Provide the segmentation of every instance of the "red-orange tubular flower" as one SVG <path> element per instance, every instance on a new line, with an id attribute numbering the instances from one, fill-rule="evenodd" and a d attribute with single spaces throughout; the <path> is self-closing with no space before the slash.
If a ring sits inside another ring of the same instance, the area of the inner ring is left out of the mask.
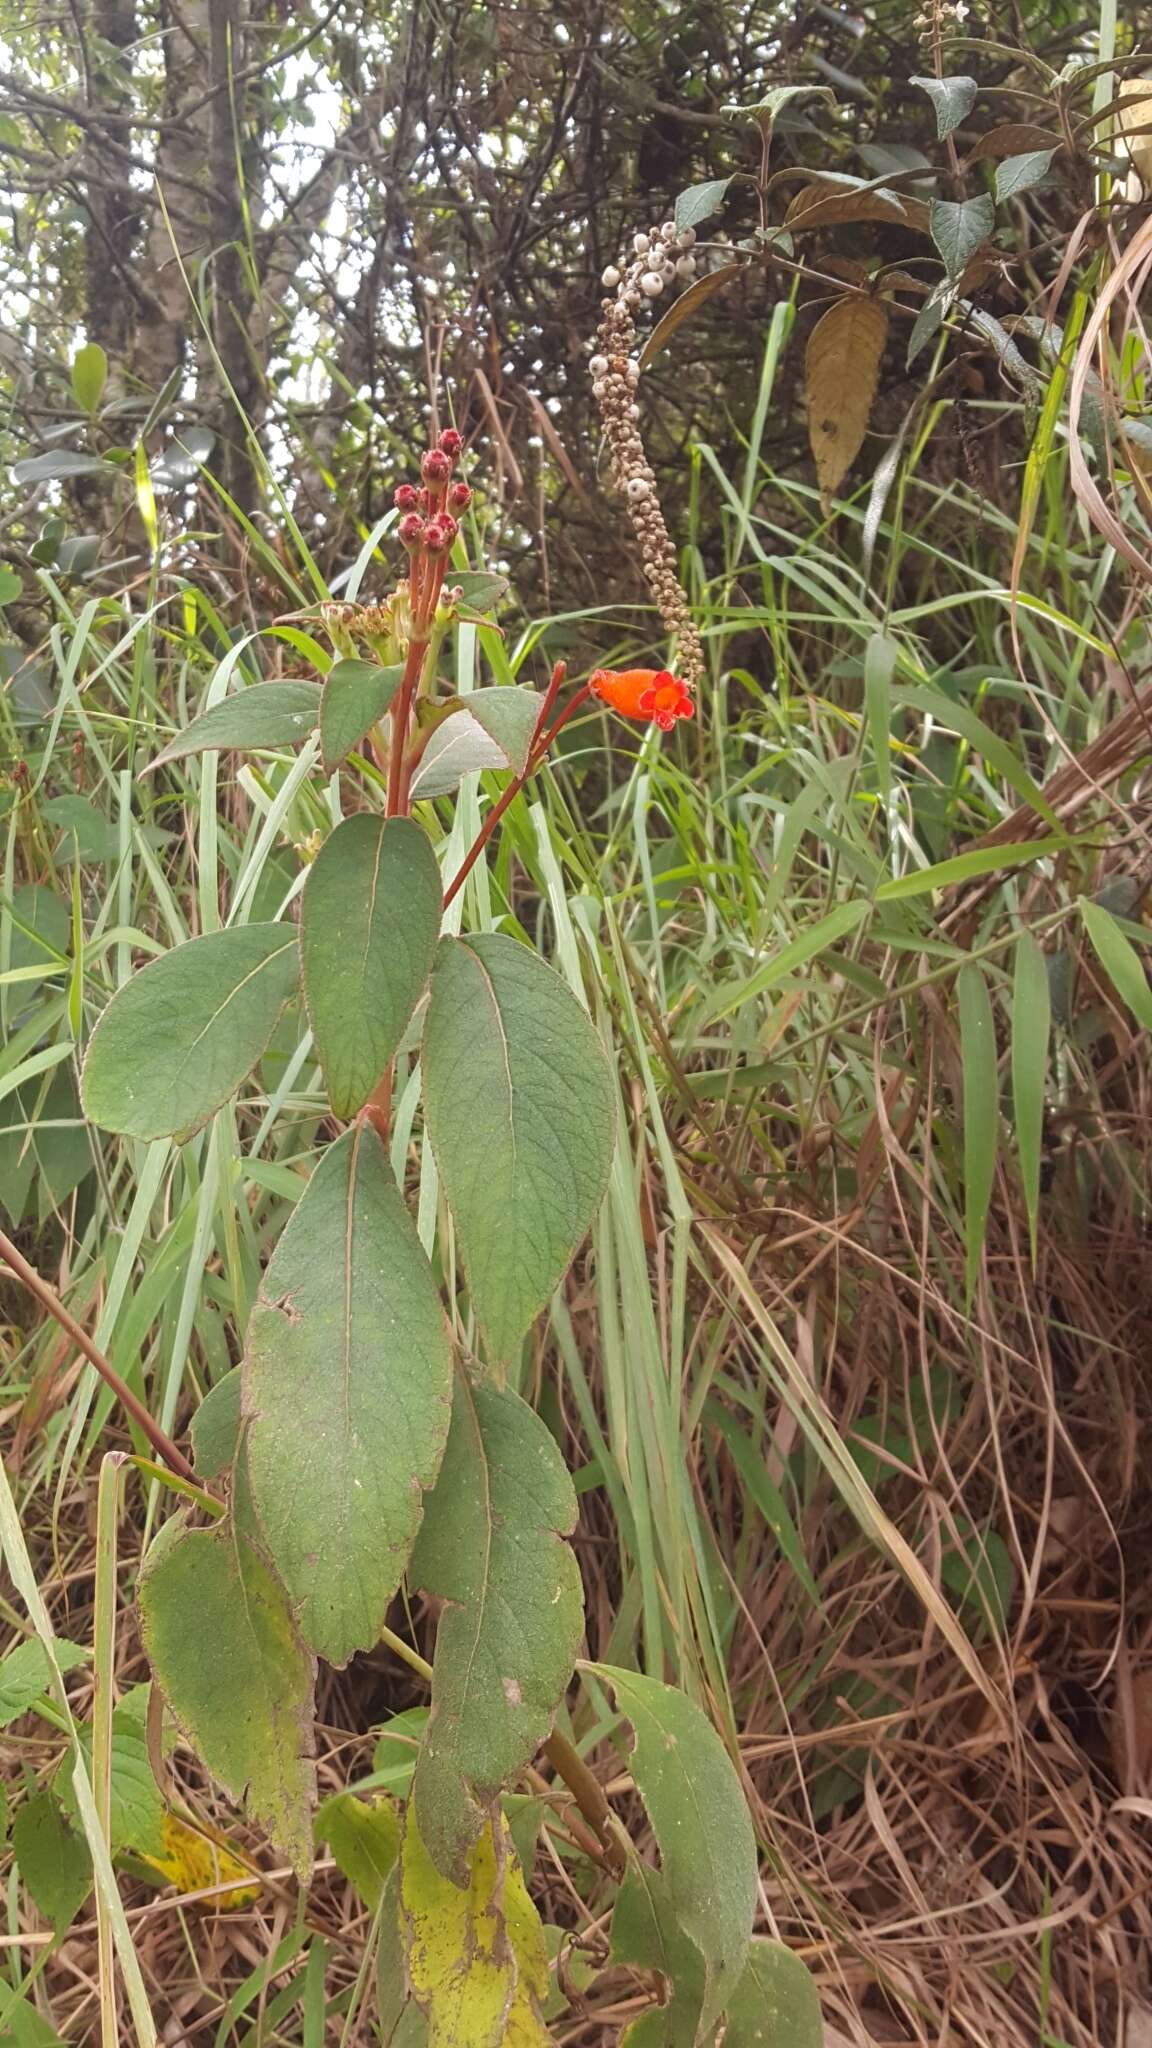
<path id="1" fill-rule="evenodd" d="M 677 719 L 695 716 L 694 700 L 686 684 L 668 670 L 633 669 L 626 671 L 596 670 L 590 679 L 590 688 L 593 694 L 626 717 L 653 721 L 661 730 L 671 731 Z"/>

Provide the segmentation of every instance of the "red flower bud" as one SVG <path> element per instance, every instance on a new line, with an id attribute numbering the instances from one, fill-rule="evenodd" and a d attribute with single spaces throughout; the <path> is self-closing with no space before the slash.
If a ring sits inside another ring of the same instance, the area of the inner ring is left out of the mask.
<path id="1" fill-rule="evenodd" d="M 455 522 L 449 518 L 437 517 L 430 521 L 424 531 L 424 544 L 428 554 L 437 555 L 444 553 L 450 545 L 456 530 Z"/>
<path id="2" fill-rule="evenodd" d="M 455 428 L 447 428 L 441 433 L 438 443 L 438 449 L 452 460 L 459 454 L 464 442 L 461 435 Z"/>
<path id="3" fill-rule="evenodd" d="M 425 543 L 427 535 L 424 522 L 419 513 L 415 511 L 408 511 L 400 520 L 397 531 L 404 546 L 410 550 L 418 548 Z"/>
<path id="4" fill-rule="evenodd" d="M 451 464 L 448 456 L 439 449 L 435 449 L 427 451 L 422 459 L 421 473 L 427 485 L 440 484 L 448 479 L 451 469 Z"/>
<path id="5" fill-rule="evenodd" d="M 472 498 L 472 492 L 469 486 L 465 483 L 457 481 L 450 486 L 447 502 L 454 512 L 465 509 L 470 503 Z"/>
<path id="6" fill-rule="evenodd" d="M 405 482 L 396 487 L 394 494 L 394 504 L 402 512 L 408 512 L 417 509 L 419 494 L 415 485 Z"/>
<path id="7" fill-rule="evenodd" d="M 591 693 L 628 718 L 653 720 L 661 730 L 671 730 L 677 719 L 695 716 L 695 704 L 687 685 L 668 670 L 637 669 L 623 672 L 603 670 L 595 671 L 590 680 Z"/>
<path id="8" fill-rule="evenodd" d="M 426 511 L 431 507 L 431 494 L 427 489 L 422 487 L 417 492 L 417 502 L 420 508 Z"/>

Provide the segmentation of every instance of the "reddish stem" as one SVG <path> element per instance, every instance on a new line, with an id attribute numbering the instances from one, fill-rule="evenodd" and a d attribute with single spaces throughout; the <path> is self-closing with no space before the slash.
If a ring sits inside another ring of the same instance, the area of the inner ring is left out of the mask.
<path id="1" fill-rule="evenodd" d="M 10 1239 L 0 1231 L 0 1253 L 13 1272 L 38 1299 L 76 1346 L 91 1363 L 132 1418 L 153 1448 L 176 1474 L 199 1486 L 193 1467 L 154 1419 L 48 1284 L 22 1256 Z"/>
<path id="2" fill-rule="evenodd" d="M 585 684 L 570 701 L 541 739 L 534 739 L 525 769 L 506 788 L 493 806 L 455 876 L 445 891 L 443 903 L 445 910 L 458 893 L 498 823 L 530 777 L 542 763 L 555 737 L 590 694 L 590 684 Z M 559 681 L 553 676 L 555 688 L 551 688 L 537 724 L 537 732 L 563 678 L 563 664 L 557 664 L 560 674 Z"/>
<path id="3" fill-rule="evenodd" d="M 404 787 L 404 759 L 413 698 L 420 675 L 428 643 L 427 631 L 421 627 L 422 637 L 413 637 L 409 643 L 402 682 L 392 713 L 392 734 L 389 763 L 387 802 L 387 816 L 392 817 L 405 815 L 407 810 Z"/>

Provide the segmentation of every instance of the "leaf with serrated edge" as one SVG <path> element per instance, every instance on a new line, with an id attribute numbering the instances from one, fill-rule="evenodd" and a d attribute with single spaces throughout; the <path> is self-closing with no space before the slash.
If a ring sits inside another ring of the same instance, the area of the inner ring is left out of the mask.
<path id="1" fill-rule="evenodd" d="M 242 1407 L 249 1422 L 248 1465 L 256 1511 L 266 1544 L 311 1647 L 337 1665 L 376 1643 L 420 1524 L 425 1493 L 436 1477 L 448 1431 L 452 1372 L 448 1329 L 428 1262 L 393 1177 L 385 1148 L 372 1127 L 358 1124 L 325 1152 L 270 1261 L 248 1328 Z"/>
<path id="2" fill-rule="evenodd" d="M 52 1669 L 47 1653 L 37 1638 L 29 1638 L 9 1651 L 0 1662 L 0 1728 L 5 1727 L 27 1711 L 41 1694 L 50 1693 L 52 1688 Z M 88 1654 L 82 1647 L 62 1638 L 56 1638 L 54 1652 L 59 1671 L 65 1673 L 84 1663 Z"/>
<path id="3" fill-rule="evenodd" d="M 320 716 L 322 693 L 320 684 L 301 678 L 251 685 L 217 703 L 194 720 L 185 730 L 175 736 L 149 766 L 153 770 L 183 756 L 210 750 L 278 749 L 303 742 L 315 729 Z"/>
<path id="4" fill-rule="evenodd" d="M 322 761 L 326 773 L 333 773 L 389 708 L 402 681 L 404 669 L 403 663 L 385 667 L 351 658 L 339 662 L 332 668 L 323 687 L 319 715 Z"/>
<path id="5" fill-rule="evenodd" d="M 304 995 L 329 1098 L 335 1115 L 348 1120 L 366 1103 L 391 1060 L 428 981 L 442 918 L 442 887 L 438 864 L 427 835 L 410 820 L 360 813 L 341 822 L 324 843 L 307 877 L 300 911 L 300 950 Z"/>
<path id="6" fill-rule="evenodd" d="M 636 1738 L 629 1765 L 653 1826 L 675 1917 L 704 1958 L 706 1989 L 700 2021 L 701 2035 L 716 2021 L 744 1971 L 757 1899 L 757 1857 L 752 1823 L 736 1771 L 715 1729 L 688 1695 L 650 1678 L 599 1663 L 588 1667 L 611 1686 L 620 1712 L 630 1720 Z"/>
<path id="7" fill-rule="evenodd" d="M 506 1363 L 559 1282 L 599 1206 L 606 1186 L 616 1133 L 612 1076 L 599 1041 L 584 1011 L 558 974 L 519 942 L 500 934 L 443 940 L 437 956 L 423 1042 L 426 1123 L 461 1243 L 472 1301 L 494 1358 Z"/>
<path id="8" fill-rule="evenodd" d="M 144 1639 L 152 1668 L 173 1716 L 212 1774 L 235 1801 L 247 1800 L 248 1809 L 305 1881 L 312 1864 L 311 1809 L 316 1778 L 311 1758 L 315 1662 L 296 1631 L 282 1585 L 249 1536 L 238 1526 L 235 1510 L 226 1523 L 210 1530 L 187 1529 L 178 1516 L 161 1533 L 145 1561 L 138 1589 Z"/>
<path id="9" fill-rule="evenodd" d="M 91 1122 L 118 1133 L 143 1139 L 192 1134 L 232 1095 L 265 1051 L 284 1007 L 298 986 L 299 970 L 295 930 L 284 924 L 249 924 L 195 938 L 150 962 L 117 992 L 96 1025 L 83 1068 L 81 1094 L 85 1114 Z"/>
<path id="10" fill-rule="evenodd" d="M 824 2034 L 819 1999 L 814 1980 L 800 1957 L 779 1942 L 757 1938 L 752 1944 L 744 1974 L 728 2006 L 724 2048 L 823 2048 Z"/>
<path id="11" fill-rule="evenodd" d="M 576 1524 L 576 1494 L 548 1426 L 516 1394 L 458 1380 L 447 1449 L 409 1567 L 409 1581 L 445 1601 L 438 1625 L 430 1718 L 416 1768 L 414 1795 L 423 1839 L 442 1873 L 465 1883 L 468 1853 L 484 1823 L 485 1809 L 551 1730 L 556 1706 L 571 1675 L 583 1627 L 581 1580 L 574 1556 L 563 1539 Z"/>
<path id="12" fill-rule="evenodd" d="M 818 484 L 825 502 L 838 487 L 862 445 L 876 389 L 888 327 L 888 312 L 878 300 L 855 296 L 839 300 L 825 312 L 810 335 L 805 356 L 806 401 L 809 437 L 816 463 Z"/>
<path id="13" fill-rule="evenodd" d="M 548 1963 L 542 1928 L 516 1861 L 507 1825 L 499 1815 L 476 1842 L 463 1888 L 441 1876 L 422 1841 L 413 1806 L 408 1806 L 401 1849 L 401 1911 L 408 1979 L 414 1997 L 428 2016 L 431 2040 L 453 2048 L 545 2048 L 549 2038 L 538 2014 L 548 1987 Z"/>

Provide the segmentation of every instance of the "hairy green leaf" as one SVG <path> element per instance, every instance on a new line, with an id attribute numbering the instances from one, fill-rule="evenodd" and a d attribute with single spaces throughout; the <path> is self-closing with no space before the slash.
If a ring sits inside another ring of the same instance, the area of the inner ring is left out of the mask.
<path id="1" fill-rule="evenodd" d="M 719 211 L 732 181 L 731 176 L 696 183 L 681 191 L 675 202 L 674 219 L 677 230 L 695 229 Z"/>
<path id="2" fill-rule="evenodd" d="M 961 276 L 969 260 L 993 232 L 995 221 L 994 202 L 988 194 L 982 194 L 975 198 L 961 202 L 935 200 L 931 203 L 930 222 L 932 237 L 943 260 L 949 279 L 956 280 Z"/>
<path id="3" fill-rule="evenodd" d="M 590 1667 L 612 1687 L 618 1707 L 631 1723 L 636 1737 L 630 1767 L 653 1825 L 675 1918 L 703 1956 L 706 1983 L 699 2025 L 702 2033 L 717 2020 L 743 1974 L 750 1942 L 757 1895 L 757 1858 L 752 1823 L 736 1771 L 716 1731 L 689 1696 L 654 1679 L 596 1663 Z"/>
<path id="4" fill-rule="evenodd" d="M 782 1943 L 767 1939 L 755 1939 L 752 1944 L 744 1974 L 728 2006 L 725 2048 L 823 2048 L 824 2033 L 819 2000 L 814 1980 L 802 1960 Z"/>
<path id="5" fill-rule="evenodd" d="M 370 1910 L 375 1911 L 382 1898 L 386 1884 L 398 1856 L 401 1831 L 400 1812 L 394 1800 L 384 1793 L 362 1798 L 351 1789 L 327 1799 L 316 1812 L 314 1833 L 318 1842 L 326 1842 L 338 1867 L 354 1886 Z"/>
<path id="6" fill-rule="evenodd" d="M 449 713 L 431 734 L 411 781 L 412 800 L 423 800 L 455 790 L 464 774 L 483 770 L 524 772 L 541 702 L 535 691 L 513 687 L 495 687 L 472 693 Z"/>
<path id="7" fill-rule="evenodd" d="M 230 1097 L 261 1056 L 298 981 L 298 956 L 293 927 L 280 924 L 251 924 L 218 931 L 187 942 L 146 965 L 114 997 L 97 1024 L 84 1065 L 81 1094 L 88 1120 L 120 1134 L 146 1139 L 194 1132 Z"/>
<path id="8" fill-rule="evenodd" d="M 155 1676 L 174 1718 L 210 1770 L 234 1800 L 247 1799 L 249 1810 L 305 1881 L 312 1862 L 311 1810 L 315 1776 L 312 1761 L 312 1704 L 315 1664 L 296 1630 L 282 1586 L 243 1525 L 247 1505 L 242 1497 L 227 1522 L 210 1530 L 188 1529 L 179 1516 L 166 1526 L 147 1556 L 138 1589 L 144 1639 Z"/>
<path id="9" fill-rule="evenodd" d="M 1054 146 L 1007 157 L 997 167 L 995 182 L 995 197 L 997 202 L 1002 202 L 1034 187 L 1046 177 L 1058 147 Z"/>
<path id="10" fill-rule="evenodd" d="M 300 924 L 300 951 L 305 997 L 331 1106 L 338 1117 L 351 1118 L 367 1101 L 392 1058 L 427 983 L 438 938 L 442 912 L 442 887 L 438 864 L 426 834 L 410 820 L 360 813 L 341 822 L 325 841 L 309 873 L 303 893 Z"/>
<path id="11" fill-rule="evenodd" d="M 562 979 L 525 947 L 501 934 L 442 941 L 437 958 L 423 1040 L 426 1116 L 431 1141 L 459 1234 L 473 1303 L 494 1356 L 507 1360 L 563 1275 L 603 1197 L 616 1134 L 611 1072 L 591 1023 Z"/>
<path id="12" fill-rule="evenodd" d="M 393 1177 L 385 1149 L 372 1128 L 358 1124 L 325 1152 L 271 1259 L 249 1324 L 242 1409 L 249 1420 L 248 1463 L 258 1520 L 310 1646 L 336 1664 L 375 1644 L 419 1527 L 425 1494 L 437 1474 L 449 1427 L 452 1351 L 435 1281 Z"/>
<path id="13" fill-rule="evenodd" d="M 33 1637 L 13 1647 L 0 1662 L 0 1728 L 5 1727 L 27 1711 L 38 1697 L 51 1691 L 52 1674 L 47 1654 L 38 1638 Z M 54 1645 L 57 1664 L 64 1674 L 85 1662 L 88 1654 L 82 1647 L 62 1638 L 57 1638 Z"/>
<path id="14" fill-rule="evenodd" d="M 209 750 L 248 750 L 277 749 L 300 743 L 315 729 L 321 714 L 322 692 L 319 683 L 296 679 L 250 685 L 211 707 L 173 738 L 149 766 L 153 770 L 175 759 Z"/>
<path id="15" fill-rule="evenodd" d="M 975 102 L 979 88 L 975 79 L 965 75 L 941 79 L 923 76 L 912 77 L 909 82 L 924 91 L 933 103 L 937 125 L 937 139 L 944 140 L 969 113 Z"/>
<path id="16" fill-rule="evenodd" d="M 679 1926 L 664 1874 L 638 1861 L 628 1869 L 616 1898 L 611 1927 L 611 1962 L 660 1973 L 670 1992 L 667 2001 L 642 2014 L 622 2034 L 620 2048 L 694 2048 L 706 1990 L 705 1967 L 699 1950 Z"/>
<path id="17" fill-rule="evenodd" d="M 241 1427 L 241 1369 L 235 1366 L 211 1388 L 194 1414 L 190 1426 L 195 1466 L 200 1479 L 211 1480 L 231 1466 L 237 1454 Z"/>
<path id="18" fill-rule="evenodd" d="M 320 732 L 323 767 L 327 773 L 333 773 L 370 730 L 387 712 L 400 686 L 404 671 L 403 663 L 384 667 L 359 659 L 349 658 L 335 664 L 323 685 L 320 703 Z"/>
<path id="19" fill-rule="evenodd" d="M 410 1581 L 444 1600 L 436 1642 L 431 1713 L 413 1785 L 421 1834 L 439 1869 L 458 1883 L 466 1882 L 468 1854 L 487 1817 L 485 1809 L 551 1730 L 556 1705 L 571 1675 L 584 1622 L 581 1583 L 576 1561 L 564 1538 L 576 1524 L 576 1499 L 570 1478 L 548 1426 L 515 1393 L 457 1380 L 448 1446 L 410 1564 Z"/>
<path id="20" fill-rule="evenodd" d="M 16 1815 L 12 1829 L 12 1845 L 23 1881 L 39 1910 L 60 1933 L 68 1927 L 88 1895 L 92 1882 L 92 1862 L 84 1836 L 74 1832 L 58 1800 L 51 1791 L 40 1791 L 24 1801 Z"/>

